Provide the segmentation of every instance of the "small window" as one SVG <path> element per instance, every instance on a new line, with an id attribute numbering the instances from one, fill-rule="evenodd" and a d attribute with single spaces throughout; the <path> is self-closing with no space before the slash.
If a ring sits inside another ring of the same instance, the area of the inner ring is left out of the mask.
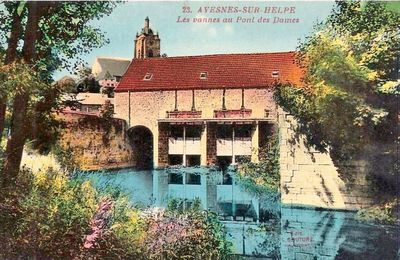
<path id="1" fill-rule="evenodd" d="M 200 75 L 200 79 L 207 79 L 207 72 L 201 72 Z"/>
<path id="2" fill-rule="evenodd" d="M 151 80 L 153 75 L 152 73 L 146 73 L 146 74 L 143 79 L 144 80 Z"/>
<path id="3" fill-rule="evenodd" d="M 280 71 L 276 70 L 272 72 L 272 77 L 275 78 L 279 77 L 279 72 Z"/>

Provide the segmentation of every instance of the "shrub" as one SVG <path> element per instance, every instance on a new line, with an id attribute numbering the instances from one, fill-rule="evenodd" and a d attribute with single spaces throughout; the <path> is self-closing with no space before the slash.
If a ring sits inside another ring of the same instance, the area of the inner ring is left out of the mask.
<path id="1" fill-rule="evenodd" d="M 103 187 L 95 189 L 90 181 L 55 170 L 51 167 L 39 169 L 36 173 L 24 168 L 18 176 L 17 183 L 18 190 L 8 192 L 0 204 L 0 236 L 5 239 L 0 240 L 0 259 L 11 259 L 36 257 L 38 259 L 93 259 L 179 259 L 184 256 L 188 259 L 226 259 L 230 251 L 228 242 L 226 242 L 223 228 L 214 214 L 200 211 L 198 203 L 194 203 L 192 208 L 185 210 L 159 210 L 155 209 L 142 212 L 132 206 L 128 198 L 117 188 Z"/>
<path id="2" fill-rule="evenodd" d="M 398 216 L 396 216 L 396 211 L 398 211 L 398 207 L 399 207 L 397 198 L 393 200 L 384 204 L 380 205 L 373 206 L 365 209 L 362 209 L 357 212 L 356 219 L 360 220 L 360 221 L 376 223 L 381 224 L 392 224 L 396 223 Z"/>
<path id="3" fill-rule="evenodd" d="M 29 185 L 26 185 L 26 189 L 24 194 L 7 194 L 7 201 L 17 209 L 18 213 L 12 220 L 14 228 L 13 232 L 9 238 L 6 245 L 9 251 L 5 250 L 2 253 L 4 257 L 27 257 L 36 256 L 41 257 L 45 256 L 57 259 L 70 258 L 79 251 L 80 239 L 85 234 L 87 227 L 87 221 L 90 217 L 94 208 L 95 192 L 90 185 L 86 183 L 79 185 L 69 182 L 67 178 L 61 174 L 50 169 L 45 169 L 34 174 L 28 170 L 21 171 L 18 177 L 17 183 L 23 183 L 23 179 L 29 179 Z"/>
<path id="4" fill-rule="evenodd" d="M 51 259 L 101 259 L 108 258 L 115 259 L 132 255 L 137 252 L 132 248 L 141 248 L 137 236 L 140 232 L 140 223 L 137 210 L 132 207 L 126 197 L 108 193 L 95 189 L 91 182 L 76 178 L 71 178 L 62 172 L 56 171 L 51 168 L 44 168 L 34 173 L 26 169 L 21 170 L 17 182 L 18 191 L 8 193 L 0 208 L 0 236 L 7 239 L 2 240 L 0 244 L 1 248 L 0 258 L 26 258 L 33 257 Z"/>
<path id="5" fill-rule="evenodd" d="M 240 184 L 248 190 L 260 195 L 264 193 L 273 191 L 278 193 L 280 185 L 280 172 L 279 159 L 280 155 L 279 144 L 279 136 L 275 133 L 269 140 L 266 146 L 261 149 L 260 152 L 261 157 L 259 163 L 253 163 L 249 162 L 241 165 L 237 175 Z"/>
<path id="6" fill-rule="evenodd" d="M 146 217 L 148 220 L 145 244 L 146 259 L 227 259 L 230 254 L 230 243 L 225 240 L 225 231 L 214 213 L 206 211 L 201 211 L 197 209 L 196 203 L 193 203 L 194 207 L 181 211 L 181 209 L 164 211 L 162 210 L 146 212 Z"/>

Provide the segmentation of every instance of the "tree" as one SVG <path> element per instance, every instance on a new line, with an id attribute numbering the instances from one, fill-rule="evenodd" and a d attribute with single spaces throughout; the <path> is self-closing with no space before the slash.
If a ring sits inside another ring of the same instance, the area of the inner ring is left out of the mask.
<path id="1" fill-rule="evenodd" d="M 276 89 L 275 97 L 278 103 L 295 116 L 300 122 L 299 133 L 306 135 L 309 145 L 313 145 L 321 150 L 330 151 L 332 157 L 339 165 L 350 160 L 367 157 L 372 160 L 382 151 L 392 156 L 396 153 L 393 145 L 397 140 L 397 118 L 398 108 L 396 102 L 398 95 L 398 58 L 400 54 L 400 33 L 399 29 L 400 15 L 386 8 L 384 3 L 376 2 L 366 2 L 364 9 L 360 9 L 360 2 L 350 1 L 338 1 L 336 7 L 325 22 L 316 26 L 316 31 L 299 46 L 297 59 L 300 65 L 305 71 L 304 86 L 279 85 Z M 386 183 L 396 183 L 392 177 L 387 176 Z M 389 163 L 388 167 L 393 169 L 393 163 Z"/>
<path id="2" fill-rule="evenodd" d="M 13 96 L 11 124 L 11 135 L 7 143 L 4 163 L 2 171 L 3 184 L 11 184 L 19 170 L 23 149 L 27 136 L 27 114 L 36 95 L 42 95 L 37 91 L 38 87 L 50 83 L 52 74 L 56 69 L 68 66 L 69 58 L 73 58 L 80 53 L 88 51 L 105 43 L 102 33 L 88 24 L 91 19 L 99 19 L 105 14 L 109 14 L 116 5 L 111 2 L 19 2 L 18 4 L 8 5 L 10 12 L 19 16 L 19 21 L 27 21 L 22 24 L 22 28 L 14 28 L 15 22 L 13 21 L 9 31 L 11 36 L 15 35 L 18 40 L 15 49 L 10 36 L 7 51 L 11 53 L 17 58 L 19 54 L 22 59 L 18 61 L 18 66 L 30 80 L 26 83 L 23 79 L 12 92 Z M 23 41 L 22 49 L 18 49 L 19 41 Z M 28 82 L 33 83 L 30 87 Z"/>
<path id="3" fill-rule="evenodd" d="M 1 19 L 0 19 L 3 25 L 2 30 L 5 31 L 10 31 L 10 34 L 7 40 L 8 45 L 5 56 L 0 59 L 4 65 L 8 65 L 14 62 L 17 58 L 17 54 L 18 42 L 22 34 L 22 13 L 19 2 L 10 2 L 4 4 L 10 15 L 5 15 L 2 13 Z M 7 104 L 8 93 L 7 88 L 4 88 L 0 96 L 0 142 L 5 125 L 5 119 Z"/>
<path id="4" fill-rule="evenodd" d="M 85 66 L 79 66 L 77 70 L 78 77 L 77 84 L 77 90 L 78 92 L 82 92 L 99 93 L 100 91 L 100 85 L 93 74 L 91 73 L 91 69 Z"/>

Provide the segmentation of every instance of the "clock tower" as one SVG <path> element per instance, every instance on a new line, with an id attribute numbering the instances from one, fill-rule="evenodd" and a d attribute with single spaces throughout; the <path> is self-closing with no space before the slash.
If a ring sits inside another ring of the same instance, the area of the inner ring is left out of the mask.
<path id="1" fill-rule="evenodd" d="M 136 59 L 141 59 L 155 57 L 160 57 L 160 39 L 158 33 L 154 33 L 152 29 L 150 28 L 149 23 L 149 19 L 150 18 L 146 17 L 144 25 L 140 34 L 136 34 L 135 44 L 134 57 Z"/>

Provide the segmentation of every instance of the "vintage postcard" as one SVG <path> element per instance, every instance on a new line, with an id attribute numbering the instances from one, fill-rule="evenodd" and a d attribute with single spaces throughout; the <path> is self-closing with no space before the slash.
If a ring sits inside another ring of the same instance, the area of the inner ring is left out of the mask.
<path id="1" fill-rule="evenodd" d="M 151 260 L 190 259 L 194 260 L 253 259 L 310 260 L 331 259 L 395 260 L 400 258 L 399 189 L 400 1 L 9 1 L 0 1 L 0 260 L 33 259 L 37 260 L 136 259 Z"/>

